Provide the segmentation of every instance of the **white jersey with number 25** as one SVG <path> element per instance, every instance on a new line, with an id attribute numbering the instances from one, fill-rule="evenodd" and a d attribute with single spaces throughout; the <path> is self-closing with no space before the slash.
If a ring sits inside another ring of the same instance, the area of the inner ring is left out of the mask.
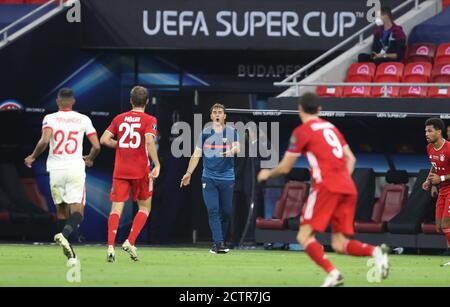
<path id="1" fill-rule="evenodd" d="M 51 129 L 52 131 L 50 143 L 50 147 L 47 162 L 47 171 L 60 170 L 85 170 L 85 164 L 83 158 L 83 141 L 84 135 L 89 136 L 97 133 L 89 117 L 74 111 L 60 111 L 58 112 L 46 115 L 43 120 L 42 129 Z"/>

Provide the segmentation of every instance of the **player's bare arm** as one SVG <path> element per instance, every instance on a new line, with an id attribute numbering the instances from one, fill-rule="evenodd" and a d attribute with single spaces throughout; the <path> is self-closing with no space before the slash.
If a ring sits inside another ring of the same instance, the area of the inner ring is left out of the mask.
<path id="1" fill-rule="evenodd" d="M 450 180 L 450 174 L 442 175 L 440 176 L 435 173 L 430 173 L 428 178 L 427 181 L 431 183 L 433 185 L 437 185 L 443 182 Z"/>
<path id="2" fill-rule="evenodd" d="M 428 176 L 426 180 L 422 185 L 422 189 L 426 191 L 429 191 L 432 186 L 430 179 L 430 177 L 433 173 L 434 171 L 434 167 L 433 165 L 430 169 L 429 175 Z"/>
<path id="3" fill-rule="evenodd" d="M 240 143 L 238 142 L 233 142 L 230 150 L 226 151 L 220 154 L 223 156 L 226 157 L 232 157 L 240 153 Z"/>
<path id="4" fill-rule="evenodd" d="M 154 136 L 151 134 L 146 134 L 145 137 L 146 143 L 146 147 L 149 155 L 151 159 L 154 164 L 154 167 L 151 174 L 151 178 L 155 179 L 159 176 L 160 170 L 160 164 L 159 159 L 157 153 L 156 145 L 154 140 Z"/>
<path id="5" fill-rule="evenodd" d="M 105 130 L 105 131 L 101 137 L 100 140 L 101 145 L 114 149 L 115 149 L 117 145 L 117 141 L 114 139 L 113 140 L 114 135 L 110 132 L 107 130 Z"/>
<path id="6" fill-rule="evenodd" d="M 191 156 L 187 170 L 185 174 L 181 180 L 180 187 L 186 186 L 190 184 L 191 175 L 195 170 L 197 166 L 202 155 L 202 149 L 201 149 L 197 147 L 196 148 L 192 156 Z"/>
<path id="7" fill-rule="evenodd" d="M 31 168 L 33 166 L 32 165 L 39 155 L 41 155 L 46 149 L 49 144 L 51 138 L 52 130 L 49 128 L 43 128 L 41 137 L 36 146 L 32 154 L 25 158 L 24 162 L 27 167 Z"/>
<path id="8" fill-rule="evenodd" d="M 286 153 L 282 160 L 278 165 L 278 166 L 273 169 L 269 170 L 270 169 L 264 169 L 260 171 L 257 177 L 257 181 L 259 182 L 263 182 L 269 180 L 267 179 L 278 177 L 286 174 L 290 172 L 292 169 L 298 157 L 298 155 L 287 152 Z"/>
<path id="9" fill-rule="evenodd" d="M 91 144 L 91 149 L 88 155 L 83 157 L 85 161 L 85 163 L 87 167 L 91 167 L 93 166 L 93 162 L 100 152 L 101 148 L 100 143 L 96 134 L 94 134 L 87 137 Z"/>
<path id="10" fill-rule="evenodd" d="M 347 168 L 350 174 L 352 174 L 355 168 L 356 162 L 356 158 L 348 145 L 346 145 L 343 147 L 344 157 L 346 162 Z"/>

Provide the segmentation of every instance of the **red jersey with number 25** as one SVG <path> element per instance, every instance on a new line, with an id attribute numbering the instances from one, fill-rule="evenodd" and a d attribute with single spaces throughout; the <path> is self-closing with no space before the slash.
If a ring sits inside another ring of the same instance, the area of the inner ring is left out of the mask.
<path id="1" fill-rule="evenodd" d="M 428 144 L 427 148 L 427 152 L 431 163 L 434 168 L 437 175 L 441 176 L 450 174 L 450 142 L 444 140 L 444 144 L 441 148 L 436 150 L 432 144 Z M 439 194 L 450 194 L 450 181 L 445 181 L 439 185 Z"/>
<path id="2" fill-rule="evenodd" d="M 143 112 L 134 111 L 130 111 L 118 115 L 113 120 L 111 124 L 106 130 L 116 137 L 117 143 L 113 178 L 130 179 L 141 179 L 150 172 L 150 164 L 147 150 L 145 142 L 145 135 L 150 134 L 156 137 L 157 131 L 157 122 L 156 118 Z"/>
<path id="3" fill-rule="evenodd" d="M 306 123 L 299 126 L 293 131 L 287 153 L 300 156 L 301 154 L 305 155 L 308 162 L 313 180 L 313 189 L 324 187 L 332 192 L 352 195 L 357 194 L 356 187 L 346 166 L 346 162 L 343 148 L 348 145 L 340 131 L 331 123 L 320 118 L 306 122 Z"/>

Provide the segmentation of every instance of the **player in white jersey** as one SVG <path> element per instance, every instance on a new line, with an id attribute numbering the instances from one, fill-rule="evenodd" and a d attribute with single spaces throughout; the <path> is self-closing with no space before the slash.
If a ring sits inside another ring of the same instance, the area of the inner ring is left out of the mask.
<path id="1" fill-rule="evenodd" d="M 57 209 L 58 227 L 59 231 L 53 239 L 63 248 L 63 252 L 70 261 L 75 261 L 76 256 L 68 240 L 73 230 L 78 228 L 83 219 L 85 199 L 85 167 L 91 167 L 95 158 L 100 151 L 100 144 L 96 132 L 89 117 L 72 110 L 75 100 L 71 89 L 64 88 L 59 91 L 56 102 L 60 111 L 46 115 L 43 120 L 42 135 L 32 154 L 25 158 L 25 165 L 31 167 L 36 158 L 45 151 L 50 143 L 50 147 L 47 162 L 47 170 L 50 175 L 50 185 L 52 197 Z M 89 155 L 83 157 L 83 140 L 85 134 L 92 145 Z"/>

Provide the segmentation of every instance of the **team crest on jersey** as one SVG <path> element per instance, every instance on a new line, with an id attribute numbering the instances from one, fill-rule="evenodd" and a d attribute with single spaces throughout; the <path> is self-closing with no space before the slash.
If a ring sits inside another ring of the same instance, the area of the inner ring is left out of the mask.
<path id="1" fill-rule="evenodd" d="M 206 183 L 203 183 L 202 186 L 204 190 L 206 187 Z"/>
<path id="2" fill-rule="evenodd" d="M 440 161 L 443 162 L 445 161 L 445 154 L 441 154 L 440 157 Z"/>
<path id="3" fill-rule="evenodd" d="M 155 132 L 157 129 L 157 128 L 156 124 L 152 124 L 152 128 Z"/>
<path id="4" fill-rule="evenodd" d="M 222 138 L 223 143 L 226 143 L 227 142 L 227 138 Z"/>

